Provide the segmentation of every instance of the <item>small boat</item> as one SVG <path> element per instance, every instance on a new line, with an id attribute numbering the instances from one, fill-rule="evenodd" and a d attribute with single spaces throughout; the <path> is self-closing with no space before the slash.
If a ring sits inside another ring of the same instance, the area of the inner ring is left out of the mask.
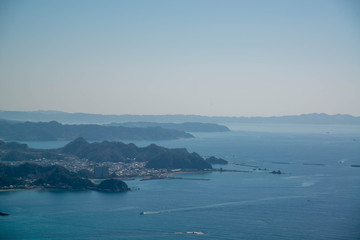
<path id="1" fill-rule="evenodd" d="M 186 234 L 191 234 L 198 235 L 202 235 L 205 233 L 201 232 L 186 232 Z"/>
<path id="2" fill-rule="evenodd" d="M 10 214 L 6 213 L 0 212 L 0 216 L 8 216 Z"/>
<path id="3" fill-rule="evenodd" d="M 145 215 L 145 212 L 140 212 L 140 215 Z"/>

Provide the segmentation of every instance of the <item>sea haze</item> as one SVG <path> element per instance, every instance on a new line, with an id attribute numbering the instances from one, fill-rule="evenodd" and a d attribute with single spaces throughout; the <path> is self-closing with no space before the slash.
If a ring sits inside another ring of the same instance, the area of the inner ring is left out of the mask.
<path id="1" fill-rule="evenodd" d="M 90 191 L 21 191 L 0 193 L 0 201 L 1 211 L 12 215 L 0 218 L 0 239 L 7 239 L 235 239 L 360 239 L 360 168 L 351 166 L 360 164 L 360 128 L 356 126 L 332 125 L 304 125 L 298 124 L 278 125 L 228 125 L 235 131 L 216 133 L 195 133 L 195 138 L 167 141 L 157 141 L 156 144 L 169 148 L 184 147 L 205 157 L 213 155 L 242 165 L 233 164 L 215 167 L 251 171 L 246 173 L 224 173 L 188 174 L 180 175 L 185 178 L 209 179 L 209 181 L 199 180 L 155 180 L 143 181 L 139 179 L 126 182 L 134 191 L 120 194 L 109 194 Z M 59 147 L 67 142 L 27 142 L 30 147 L 46 148 Z M 149 141 L 135 141 L 138 146 L 148 146 Z M 280 170 L 286 174 L 277 175 L 267 173 L 274 170 Z"/>

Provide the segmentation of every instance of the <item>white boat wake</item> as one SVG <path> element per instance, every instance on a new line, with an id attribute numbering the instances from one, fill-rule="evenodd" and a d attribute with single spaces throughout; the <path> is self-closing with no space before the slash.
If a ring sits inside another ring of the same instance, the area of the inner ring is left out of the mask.
<path id="1" fill-rule="evenodd" d="M 145 211 L 140 213 L 140 215 L 147 215 L 160 214 L 176 212 L 188 211 L 202 209 L 214 208 L 226 206 L 237 205 L 247 205 L 262 202 L 280 200 L 291 199 L 304 198 L 308 198 L 308 196 L 281 196 L 277 197 L 273 197 L 263 198 L 255 200 L 248 200 L 232 202 L 228 202 L 208 205 L 191 207 L 179 208 L 162 210 L 158 211 Z"/>

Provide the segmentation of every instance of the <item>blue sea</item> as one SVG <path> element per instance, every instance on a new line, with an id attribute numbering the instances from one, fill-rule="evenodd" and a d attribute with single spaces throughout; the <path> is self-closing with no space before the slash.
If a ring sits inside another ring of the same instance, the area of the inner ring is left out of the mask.
<path id="1" fill-rule="evenodd" d="M 196 178 L 200 180 L 154 180 L 144 181 L 136 180 L 126 181 L 133 191 L 125 193 L 103 193 L 92 191 L 45 191 L 37 190 L 6 192 L 0 192 L 0 211 L 10 213 L 10 216 L 0 217 L 0 239 L 169 239 L 269 239 L 273 240 L 286 239 L 360 239 L 360 168 L 351 166 L 360 163 L 360 126 L 324 125 L 312 125 L 246 124 L 240 125 L 228 124 L 233 131 L 221 133 L 193 133 L 197 138 L 154 142 L 159 145 L 172 148 L 186 148 L 205 157 L 213 155 L 234 162 L 253 166 L 230 165 L 217 167 L 238 170 L 247 170 L 251 172 L 218 172 L 202 174 L 184 174 L 179 176 L 186 178 Z M 27 142 L 31 147 L 44 148 L 60 147 L 68 142 Z M 270 174 L 257 168 L 280 171 L 286 173 L 280 175 Z M 145 146 L 151 143 L 146 141 L 136 141 L 137 146 Z"/>

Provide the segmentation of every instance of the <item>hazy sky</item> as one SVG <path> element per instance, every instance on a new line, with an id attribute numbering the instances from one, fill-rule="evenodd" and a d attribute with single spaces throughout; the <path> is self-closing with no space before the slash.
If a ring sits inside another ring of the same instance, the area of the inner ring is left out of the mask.
<path id="1" fill-rule="evenodd" d="M 113 114 L 187 114 L 235 116 L 267 116 L 322 112 L 330 114 L 343 113 L 360 116 L 360 1 L 339 0 L 279 1 L 180 0 L 176 1 L 136 0 L 121 1 L 25 0 L 8 1 L 0 0 L 0 110 L 58 110 L 62 111 Z"/>

